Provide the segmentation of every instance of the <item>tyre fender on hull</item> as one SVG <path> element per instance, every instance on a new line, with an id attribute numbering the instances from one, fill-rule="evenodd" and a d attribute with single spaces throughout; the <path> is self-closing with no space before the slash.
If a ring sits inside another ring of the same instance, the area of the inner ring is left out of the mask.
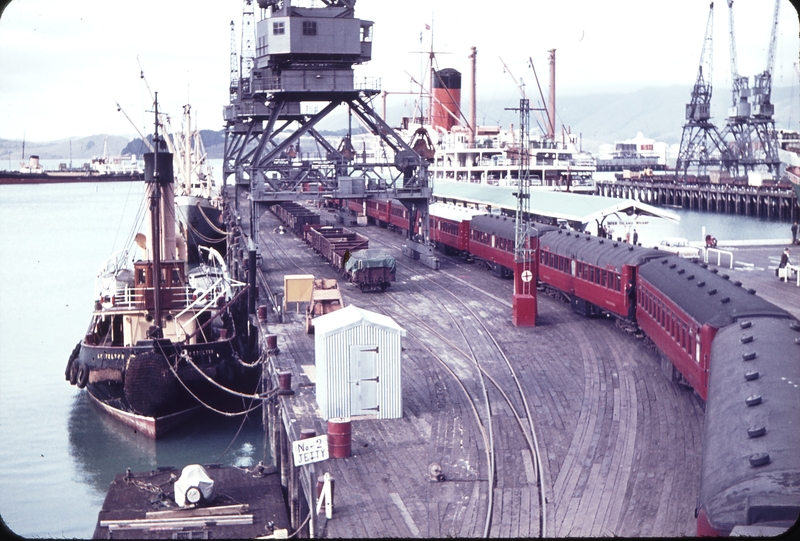
<path id="1" fill-rule="evenodd" d="M 70 366 L 69 381 L 71 385 L 76 385 L 78 380 L 78 367 L 79 363 L 73 361 Z"/>
<path id="2" fill-rule="evenodd" d="M 78 388 L 85 388 L 88 382 L 90 369 L 84 364 L 82 363 L 77 363 L 76 378 L 76 384 Z"/>
<path id="3" fill-rule="evenodd" d="M 82 343 L 78 342 L 69 357 L 65 370 L 65 379 L 69 381 L 73 384 L 76 383 L 72 379 L 71 374 L 72 376 L 73 365 L 78 356 L 80 352 L 81 344 Z"/>

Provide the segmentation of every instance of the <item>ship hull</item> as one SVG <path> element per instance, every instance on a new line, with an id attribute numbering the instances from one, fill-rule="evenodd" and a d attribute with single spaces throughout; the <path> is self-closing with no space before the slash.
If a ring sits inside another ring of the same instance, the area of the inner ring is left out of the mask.
<path id="1" fill-rule="evenodd" d="M 141 181 L 144 176 L 139 173 L 126 173 L 114 174 L 86 173 L 82 172 L 78 173 L 60 172 L 26 173 L 11 171 L 0 171 L 0 185 L 16 185 L 78 183 L 95 182 L 118 182 Z"/>
<path id="2" fill-rule="evenodd" d="M 140 415 L 113 407 L 95 396 L 92 392 L 91 386 L 87 392 L 94 404 L 113 419 L 154 440 L 187 421 L 201 411 L 202 406 L 198 405 L 170 414 L 158 417 Z"/>
<path id="3" fill-rule="evenodd" d="M 198 246 L 204 246 L 213 248 L 221 254 L 225 255 L 227 247 L 227 238 L 220 208 L 214 206 L 209 198 L 194 196 L 176 196 L 175 201 L 180 223 L 180 227 L 184 230 L 184 234 L 187 242 L 187 259 L 190 267 L 200 262 Z"/>
<path id="4" fill-rule="evenodd" d="M 255 393 L 261 374 L 257 368 L 244 366 L 237 360 L 232 339 L 196 344 L 174 344 L 164 339 L 143 341 L 133 347 L 106 347 L 94 345 L 84 340 L 76 354 L 71 357 L 65 373 L 66 377 L 80 387 L 85 387 L 89 395 L 106 414 L 155 440 L 205 408 L 223 412 L 241 409 L 241 398 L 227 392 L 222 387 L 250 395 Z"/>

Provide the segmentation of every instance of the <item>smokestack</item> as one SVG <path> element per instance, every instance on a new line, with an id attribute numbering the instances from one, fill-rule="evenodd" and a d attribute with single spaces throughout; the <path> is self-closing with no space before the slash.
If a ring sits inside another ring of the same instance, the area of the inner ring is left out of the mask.
<path id="1" fill-rule="evenodd" d="M 448 68 L 436 72 L 433 87 L 433 91 L 431 125 L 434 127 L 440 127 L 449 132 L 453 126 L 458 125 L 458 119 L 461 115 L 461 73 L 454 69 Z"/>
<path id="2" fill-rule="evenodd" d="M 470 148 L 474 147 L 477 126 L 476 125 L 476 64 L 477 50 L 475 46 L 472 46 L 470 56 L 469 56 L 471 63 L 471 84 L 470 97 L 469 120 L 470 125 L 469 140 L 469 144 Z"/>
<path id="3" fill-rule="evenodd" d="M 549 50 L 550 72 L 550 77 L 549 114 L 549 127 L 548 136 L 550 140 L 555 140 L 556 113 L 555 82 L 555 49 Z"/>

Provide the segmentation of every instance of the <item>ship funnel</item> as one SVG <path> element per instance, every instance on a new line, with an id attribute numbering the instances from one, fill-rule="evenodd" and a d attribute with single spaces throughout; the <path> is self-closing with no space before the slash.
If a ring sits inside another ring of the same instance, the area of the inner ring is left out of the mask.
<path id="1" fill-rule="evenodd" d="M 455 69 L 447 68 L 434 73 L 431 122 L 434 128 L 440 127 L 449 132 L 453 126 L 460 124 L 458 120 L 461 115 L 460 99 L 461 89 L 461 73 Z"/>
<path id="2" fill-rule="evenodd" d="M 149 184 L 156 181 L 155 174 L 158 170 L 158 184 L 162 188 L 160 202 L 160 217 L 161 241 L 160 250 L 161 258 L 165 260 L 176 260 L 177 245 L 176 247 L 174 188 L 173 161 L 173 154 L 166 152 L 158 152 L 158 164 L 156 168 L 155 153 L 144 153 L 145 173 L 145 182 Z M 152 229 L 152 220 L 148 220 L 147 239 L 157 238 Z M 152 257 L 152 253 L 147 255 Z"/>

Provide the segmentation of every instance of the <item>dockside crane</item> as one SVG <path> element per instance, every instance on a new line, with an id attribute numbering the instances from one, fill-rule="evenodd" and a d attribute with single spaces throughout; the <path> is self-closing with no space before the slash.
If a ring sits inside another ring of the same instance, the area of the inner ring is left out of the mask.
<path id="1" fill-rule="evenodd" d="M 240 64 L 240 84 L 244 94 L 249 94 L 249 86 L 250 74 L 254 65 L 256 52 L 255 49 L 255 21 L 254 10 L 252 0 L 244 0 L 242 27 Z"/>
<path id="2" fill-rule="evenodd" d="M 239 57 L 236 47 L 235 24 L 233 19 L 230 24 L 230 98 L 232 102 L 238 98 L 239 79 Z"/>
<path id="3" fill-rule="evenodd" d="M 258 0 L 261 17 L 256 25 L 253 19 L 253 0 L 244 0 L 241 69 L 237 94 L 222 111 L 226 125 L 223 173 L 227 183 L 233 181 L 237 194 L 236 201 L 248 201 L 251 206 L 250 239 L 258 232 L 258 217 L 270 206 L 280 201 L 389 197 L 400 200 L 414 217 L 419 209 L 422 240 L 412 235 L 415 228 L 410 224 L 410 235 L 403 247 L 403 253 L 433 268 L 440 265 L 428 236 L 428 204 L 433 191 L 428 174 L 428 161 L 404 141 L 371 106 L 372 98 L 381 92 L 378 80 L 355 77 L 354 66 L 367 62 L 372 58 L 373 22 L 356 18 L 354 10 L 355 0 L 322 0 L 323 6 L 293 7 L 293 0 Z M 380 156 L 355 162 L 317 129 L 318 124 L 341 106 L 345 107 L 365 125 L 374 137 L 374 144 L 390 149 L 385 157 Z M 316 145 L 317 152 L 300 151 L 301 138 Z"/>
<path id="4" fill-rule="evenodd" d="M 774 119 L 774 106 L 771 102 L 772 73 L 774 68 L 780 0 L 776 0 L 773 15 L 770 42 L 768 49 L 767 66 L 763 72 L 754 76 L 753 86 L 751 90 L 751 111 L 750 126 L 759 147 L 761 156 L 755 161 L 754 165 L 765 165 L 771 173 L 779 171 L 780 163 Z"/>
<path id="5" fill-rule="evenodd" d="M 732 150 L 737 159 L 731 165 L 736 175 L 738 175 L 738 165 L 744 165 L 746 170 L 748 164 L 754 161 L 751 142 L 750 105 L 748 100 L 749 92 L 749 78 L 739 74 L 738 67 L 734 26 L 734 13 L 733 8 L 734 0 L 727 0 L 729 17 L 729 36 L 732 96 L 731 107 L 729 108 L 726 126 L 722 133 L 723 141 L 733 137 Z"/>
<path id="6" fill-rule="evenodd" d="M 714 2 L 710 4 L 697 78 L 691 94 L 691 102 L 686 105 L 686 122 L 683 127 L 679 153 L 676 163 L 676 173 L 686 179 L 690 169 L 699 176 L 706 176 L 709 166 L 722 166 L 727 169 L 731 167 L 733 159 L 718 129 L 711 121 L 711 110 L 713 59 L 713 38 Z"/>

